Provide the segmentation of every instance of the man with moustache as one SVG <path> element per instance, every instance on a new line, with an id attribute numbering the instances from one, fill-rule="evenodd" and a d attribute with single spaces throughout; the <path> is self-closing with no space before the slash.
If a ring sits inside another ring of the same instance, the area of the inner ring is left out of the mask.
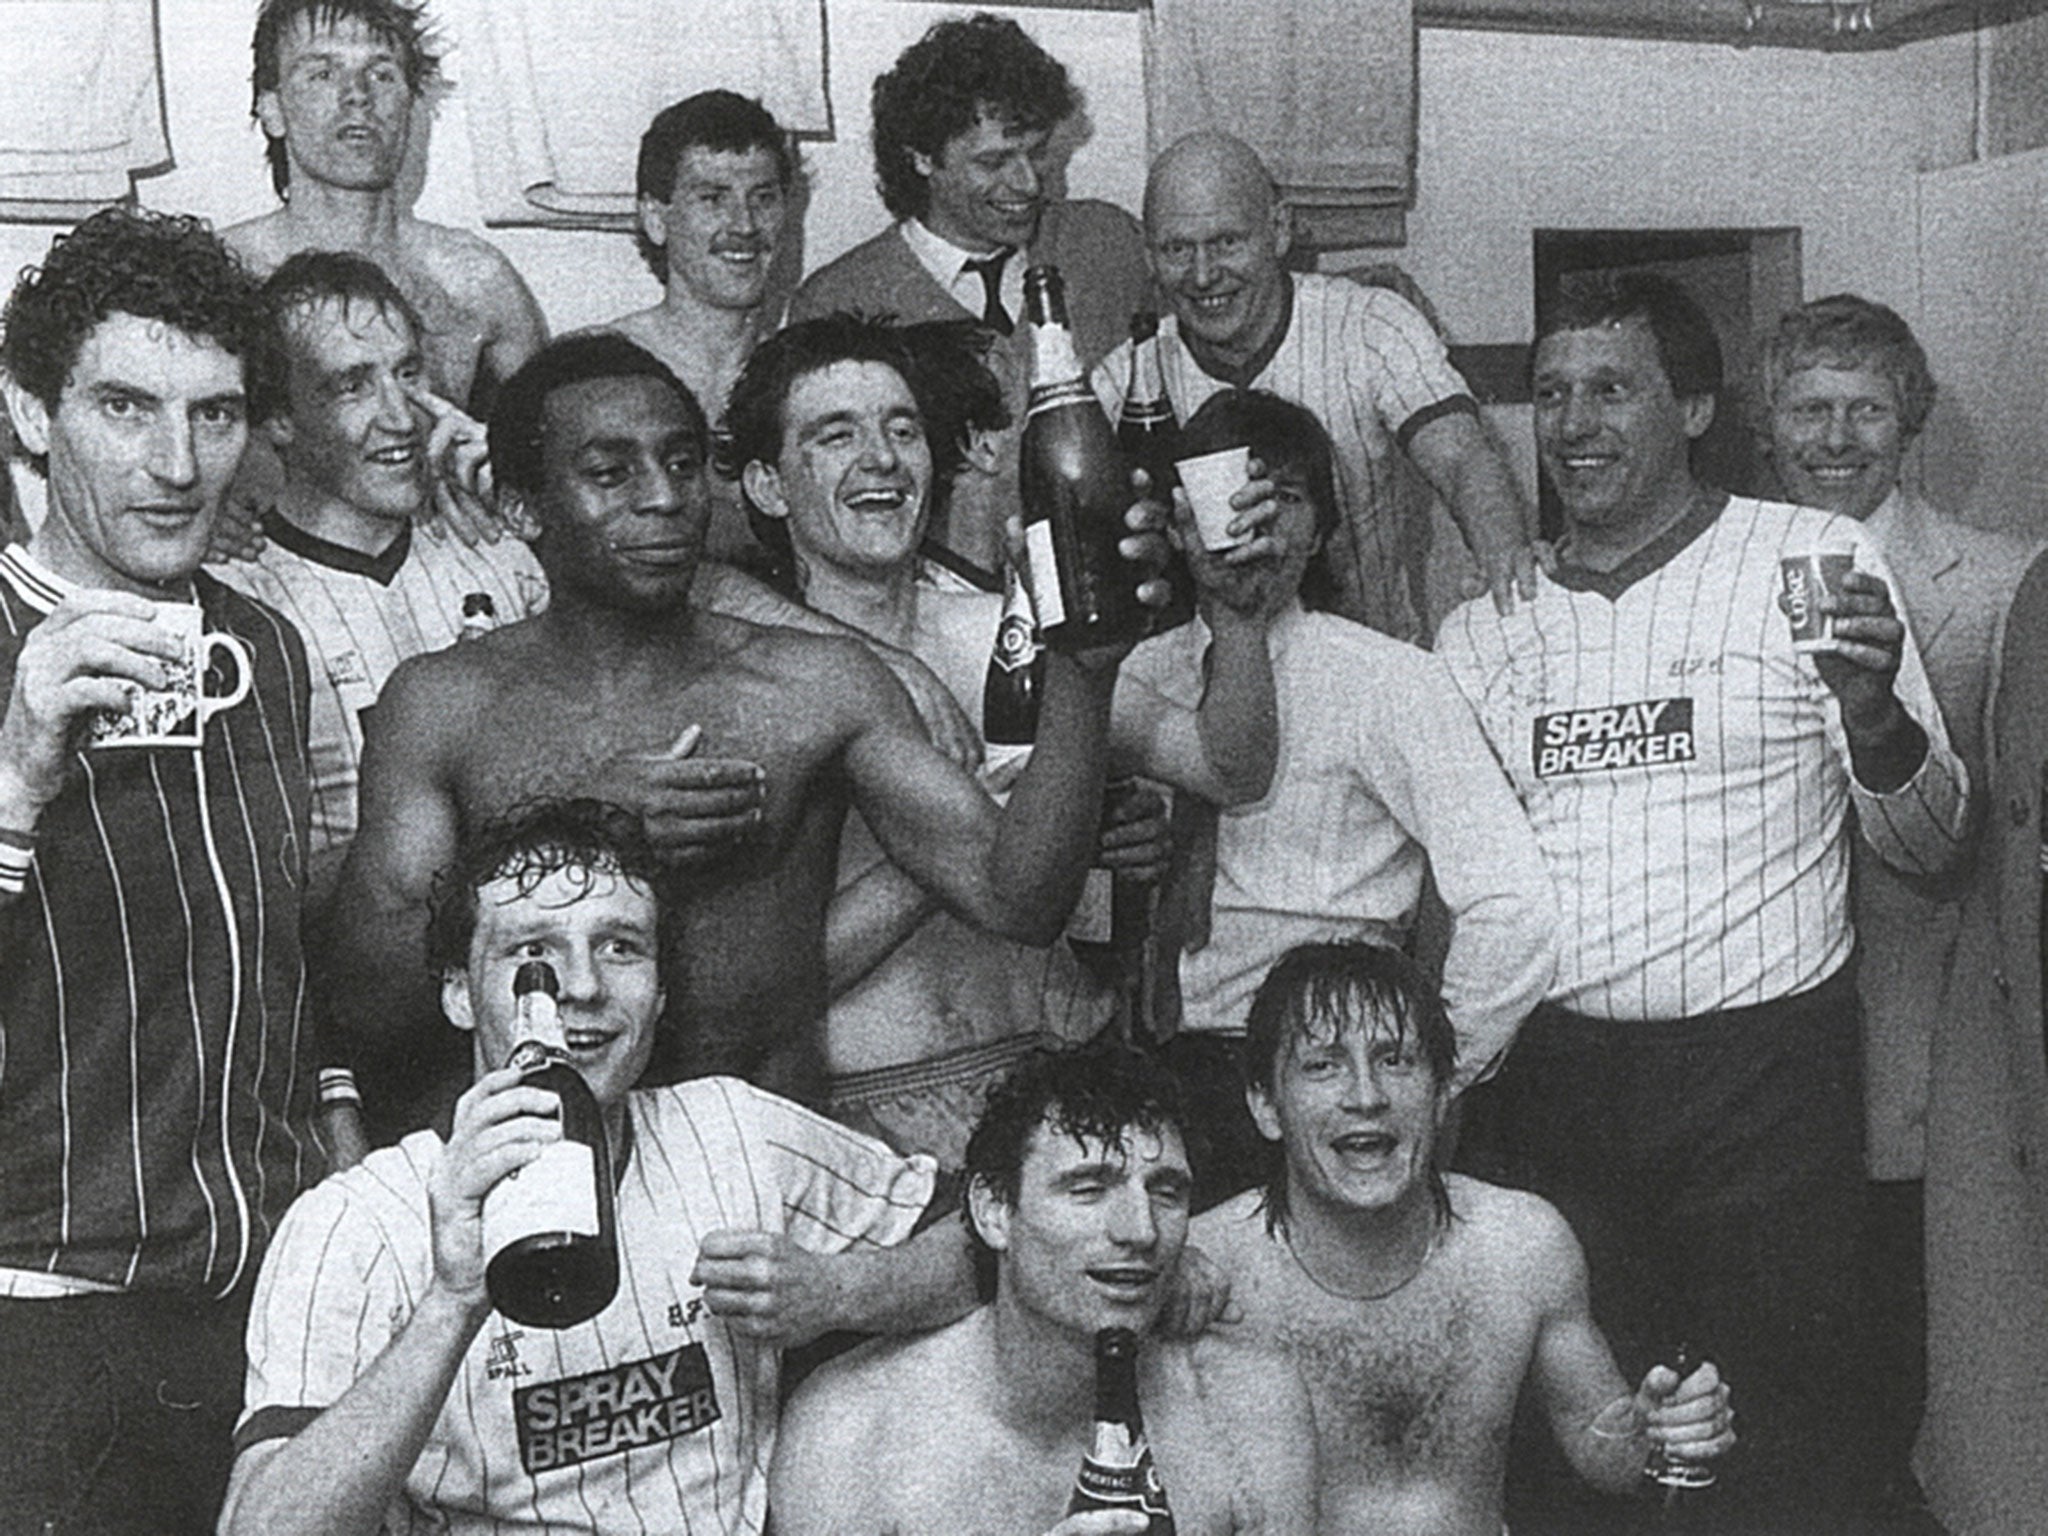
<path id="1" fill-rule="evenodd" d="M 989 358 L 1015 420 L 1021 423 L 1029 380 L 1028 334 L 1023 327 L 1024 272 L 1030 265 L 1054 264 L 1065 276 L 1070 320 L 1083 365 L 1092 364 L 1124 338 L 1133 311 L 1152 306 L 1142 238 L 1129 213 L 1101 201 L 1053 199 L 1047 188 L 1052 136 L 1080 105 L 1066 70 L 1011 20 L 983 14 L 937 22 L 873 84 L 873 139 L 878 189 L 896 223 L 809 275 L 791 303 L 792 321 L 840 310 L 887 314 L 906 322 L 976 318 L 998 336 Z M 993 476 L 964 480 L 932 539 L 934 556 L 985 590 L 1001 590 L 1004 522 L 1018 506 L 1015 454 L 1006 453 Z"/>
<path id="2" fill-rule="evenodd" d="M 1152 163 L 1145 196 L 1145 235 L 1153 274 L 1171 309 L 1160 329 L 1159 347 L 1166 392 L 1183 422 L 1216 393 L 1235 388 L 1263 389 L 1312 410 L 1334 439 L 1343 516 L 1327 556 L 1337 587 L 1334 611 L 1404 640 L 1419 637 L 1403 553 L 1415 541 L 1396 524 L 1392 456 L 1404 452 L 1445 502 L 1498 606 L 1530 593 L 1533 565 L 1527 512 L 1512 473 L 1480 424 L 1476 404 L 1429 321 L 1391 290 L 1315 273 L 1289 273 L 1282 264 L 1291 244 L 1291 221 L 1268 172 L 1250 146 L 1221 133 L 1199 132 L 1177 142 Z M 1128 342 L 1096 368 L 1095 390 L 1113 416 L 1120 410 L 1130 371 Z"/>
<path id="3" fill-rule="evenodd" d="M 636 174 L 639 249 L 664 286 L 661 302 L 618 318 L 608 325 L 664 361 L 705 407 L 716 441 L 724 434 L 724 403 L 750 354 L 775 317 L 767 307 L 769 285 L 799 171 L 793 140 L 760 103 L 725 90 L 707 90 L 675 103 L 656 115 L 641 139 Z M 744 564 L 758 556 L 736 482 L 722 474 L 713 480 L 714 505 L 706 546 L 707 557 Z"/>
<path id="4" fill-rule="evenodd" d="M 1191 1181 L 1176 1085 L 1164 1068 L 1125 1047 L 1109 1045 L 1029 1056 L 991 1096 L 967 1147 L 967 1216 L 986 1304 L 936 1332 L 873 1342 L 822 1366 L 791 1398 L 770 1475 L 770 1503 L 782 1536 L 838 1536 L 851 1532 L 1045 1531 L 1048 1536 L 1138 1536 L 1159 1526 L 1131 1507 L 1062 1517 L 1092 1435 L 1098 1331 L 1118 1327 L 1138 1335 L 1136 1398 L 1158 1485 L 1180 1532 L 1309 1533 L 1316 1525 L 1313 1422 L 1300 1380 L 1285 1358 L 1211 1332 L 1190 1341 L 1162 1337 L 1155 1327 L 1186 1246 Z"/>
<path id="5" fill-rule="evenodd" d="M 2032 551 L 2020 538 L 1970 526 L 1939 512 L 1901 479 L 1902 464 L 1934 404 L 1936 387 L 1923 350 L 1906 322 L 1890 308 L 1851 293 L 1810 301 L 1783 316 L 1760 361 L 1765 446 L 1787 498 L 1857 519 L 1883 550 L 1952 744 L 1977 786 L 1985 784 L 1984 716 L 1996 638 Z M 1868 1197 L 1864 1274 L 1870 1297 L 1881 1474 L 1900 1497 L 1914 1496 L 1909 1462 L 1927 1388 L 1924 1191 L 1930 1062 L 1933 1038 L 1949 992 L 1972 863 L 1937 888 L 1908 879 L 1859 848 L 1851 869 L 1851 902 L 1862 955 L 1857 976 L 1863 1016 Z"/>
<path id="6" fill-rule="evenodd" d="M 1967 822 L 1968 774 L 1950 747 L 1915 647 L 1892 606 L 1886 559 L 1861 524 L 1837 514 L 1729 496 L 1694 479 L 1688 450 L 1712 420 L 1722 361 L 1711 323 L 1682 288 L 1651 273 L 1573 279 L 1541 311 L 1532 369 L 1537 449 L 1568 520 L 1556 570 L 1534 602 L 1508 615 L 1475 601 L 1447 617 L 1438 648 L 1520 794 L 1566 906 L 1558 977 L 1495 1080 L 1469 1093 L 1465 1165 L 1491 1181 L 1536 1191 L 1558 1207 L 1587 1248 L 1595 1315 L 1630 1375 L 1688 1339 L 1743 1388 L 1746 1453 L 1714 1494 L 1714 1520 L 1743 1533 L 1853 1529 L 1870 1494 L 1858 1326 L 1856 1243 L 1862 1196 L 1860 1038 L 1848 893 L 1849 815 L 1875 855 L 1914 875 L 1937 875 L 1956 858 Z M 1833 628 L 1818 651 L 1798 651 L 1780 600 L 1782 559 L 1848 552 L 1856 565 L 1820 603 Z"/>
<path id="7" fill-rule="evenodd" d="M 308 833 L 306 655 L 290 623 L 199 570 L 213 521 L 267 390 L 267 316 L 255 284 L 201 221 L 109 208 L 56 239 L 40 267 L 24 271 L 0 319 L 0 367 L 15 435 L 49 484 L 48 512 L 31 537 L 0 554 L 0 1203 L 0 1503 L 0 1529 L 148 1534 L 211 1529 L 225 1480 L 242 1370 L 242 1327 L 262 1250 L 295 1193 L 314 1176 L 300 928 Z M 165 689 L 174 663 L 217 696 L 242 687 L 241 701 L 200 717 L 198 745 L 93 743 L 104 712 L 128 713 L 136 689 Z M 194 662 L 159 617 L 195 605 L 204 630 L 239 642 L 239 661 Z"/>
<path id="8" fill-rule="evenodd" d="M 420 324 L 410 303 L 374 261 L 342 252 L 308 252 L 288 257 L 263 287 L 276 324 L 283 378 L 277 409 L 260 424 L 284 469 L 283 487 L 264 548 L 253 559 L 216 566 L 218 577 L 286 614 L 306 639 L 313 676 L 311 893 L 324 900 L 355 831 L 364 721 L 399 662 L 531 615 L 546 605 L 547 583 L 533 554 L 516 539 L 476 545 L 418 533 L 439 466 L 430 459 L 436 420 L 428 406 Z"/>
<path id="9" fill-rule="evenodd" d="M 271 178 L 284 206 L 225 230 L 222 237 L 261 276 L 295 252 L 314 249 L 351 251 L 376 261 L 398 285 L 423 321 L 422 343 L 434 392 L 482 417 L 493 392 L 547 337 L 545 320 L 524 282 L 503 254 L 474 234 L 419 219 L 402 203 L 398 184 L 414 113 L 440 72 L 424 7 L 409 0 L 262 0 L 253 37 L 252 113 L 264 132 Z"/>
<path id="10" fill-rule="evenodd" d="M 335 904 L 332 998 L 369 1052 L 400 1060 L 422 1036 L 417 940 L 432 878 L 464 828 L 537 794 L 594 792 L 643 816 L 663 857 L 697 868 L 681 915 L 693 960 L 678 989 L 675 1023 L 656 1056 L 657 1081 L 721 1071 L 818 1095 L 818 1027 L 825 1001 L 824 920 L 845 812 L 857 807 L 891 858 L 970 922 L 1029 942 L 1050 943 L 1070 907 L 1096 839 L 1109 700 L 1120 652 L 1049 656 L 1038 750 L 1000 816 L 969 775 L 929 746 L 903 693 L 859 643 L 760 627 L 703 610 L 690 601 L 706 514 L 707 428 L 693 398 L 653 356 L 614 334 L 591 333 L 553 343 L 510 383 L 490 426 L 491 459 L 501 491 L 542 526 L 536 549 L 551 584 L 545 615 L 403 665 L 387 685 L 367 734 L 361 824 Z M 856 523 L 871 499 L 908 504 L 930 494 L 931 454 L 921 420 L 896 427 L 888 486 L 867 488 L 821 445 L 805 444 L 806 465 Z"/>

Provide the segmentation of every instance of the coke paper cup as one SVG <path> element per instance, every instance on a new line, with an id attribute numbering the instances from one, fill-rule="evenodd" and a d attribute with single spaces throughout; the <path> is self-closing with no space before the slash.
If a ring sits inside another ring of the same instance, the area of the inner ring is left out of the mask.
<path id="1" fill-rule="evenodd" d="M 1795 651 L 1812 652 L 1833 649 L 1833 618 L 1820 609 L 1821 596 L 1839 596 L 1843 576 L 1854 567 L 1854 554 L 1842 552 L 1817 552 L 1780 559 L 1785 608 L 1790 624 Z"/>

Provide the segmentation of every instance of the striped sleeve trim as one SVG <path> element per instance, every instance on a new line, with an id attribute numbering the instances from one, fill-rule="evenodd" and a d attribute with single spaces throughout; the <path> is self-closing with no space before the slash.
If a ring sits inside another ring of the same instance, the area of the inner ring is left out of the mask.
<path id="1" fill-rule="evenodd" d="M 318 1418 L 324 1410 L 318 1407 L 270 1405 L 256 1410 L 236 1430 L 233 1437 L 234 1452 L 238 1456 L 252 1446 L 270 1440 L 292 1438 Z"/>
<path id="2" fill-rule="evenodd" d="M 1436 420 L 1452 415 L 1465 415 L 1477 419 L 1480 414 L 1476 400 L 1468 394 L 1457 394 L 1435 402 L 1418 410 L 1405 419 L 1395 432 L 1396 441 L 1403 451 L 1407 451 L 1415 435 Z"/>

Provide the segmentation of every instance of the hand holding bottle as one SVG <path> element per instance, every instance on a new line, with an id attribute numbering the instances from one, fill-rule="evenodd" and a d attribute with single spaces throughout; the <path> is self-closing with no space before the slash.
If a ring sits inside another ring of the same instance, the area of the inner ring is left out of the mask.
<path id="1" fill-rule="evenodd" d="M 1645 1474 L 1655 1481 L 1682 1486 L 1704 1486 L 1715 1479 L 1711 1461 L 1726 1453 L 1736 1443 L 1730 1390 L 1710 1360 L 1683 1376 L 1669 1365 L 1653 1365 L 1634 1394 L 1651 1442 L 1651 1460 Z"/>
<path id="2" fill-rule="evenodd" d="M 558 1100 L 552 1092 L 524 1085 L 524 1073 L 510 1066 L 485 1073 L 457 1100 L 451 1133 L 428 1183 L 436 1284 L 466 1306 L 487 1307 L 482 1210 L 486 1195 L 509 1175 L 535 1161 L 545 1149 L 562 1139 Z"/>
<path id="3" fill-rule="evenodd" d="M 1149 1526 L 1149 1517 L 1137 1511 L 1099 1509 L 1070 1515 L 1046 1532 L 1044 1536 L 1145 1536 Z"/>

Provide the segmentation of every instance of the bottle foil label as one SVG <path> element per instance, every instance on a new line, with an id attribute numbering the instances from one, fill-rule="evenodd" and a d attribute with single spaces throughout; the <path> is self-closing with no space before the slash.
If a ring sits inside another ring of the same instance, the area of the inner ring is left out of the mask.
<path id="1" fill-rule="evenodd" d="M 1076 1478 L 1076 1495 L 1089 1508 L 1131 1508 L 1155 1517 L 1165 1516 L 1170 1512 L 1149 1449 L 1140 1454 L 1137 1462 L 1118 1465 L 1101 1462 L 1092 1457 L 1084 1458 Z"/>
<path id="2" fill-rule="evenodd" d="M 493 1258 L 508 1244 L 538 1233 L 567 1232 L 593 1237 L 599 1233 L 595 1169 L 592 1148 L 579 1141 L 565 1139 L 548 1146 L 535 1161 L 507 1176 L 485 1196 L 482 1213 L 484 1253 Z"/>

